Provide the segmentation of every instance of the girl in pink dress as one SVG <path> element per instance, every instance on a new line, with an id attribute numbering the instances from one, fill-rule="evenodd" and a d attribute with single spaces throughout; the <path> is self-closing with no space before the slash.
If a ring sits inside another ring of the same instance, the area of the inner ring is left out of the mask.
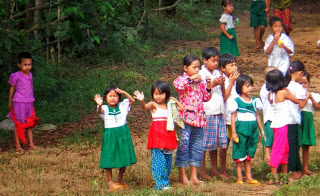
<path id="1" fill-rule="evenodd" d="M 27 129 L 29 144 L 29 149 L 34 149 L 35 147 L 33 141 L 32 128 L 38 123 L 39 119 L 35 117 L 33 106 L 33 102 L 35 101 L 33 93 L 33 80 L 32 73 L 30 72 L 32 65 L 32 57 L 30 53 L 25 52 L 21 52 L 18 57 L 18 64 L 17 64 L 20 69 L 20 71 L 11 74 L 9 80 L 9 84 L 11 85 L 9 93 L 9 102 L 8 106 L 10 110 L 10 112 L 7 117 L 13 120 L 16 125 L 14 132 L 16 151 L 21 153 L 23 150 L 21 147 L 19 139 L 21 139 L 23 143 L 27 143 L 26 142 L 24 134 L 24 129 Z"/>

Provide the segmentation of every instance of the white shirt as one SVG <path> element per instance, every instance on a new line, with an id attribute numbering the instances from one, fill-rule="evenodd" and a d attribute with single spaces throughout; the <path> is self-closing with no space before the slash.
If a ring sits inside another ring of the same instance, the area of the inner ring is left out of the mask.
<path id="1" fill-rule="evenodd" d="M 129 110 L 130 112 L 130 104 L 129 99 L 124 99 L 123 101 L 118 103 L 120 113 L 116 115 L 108 115 L 109 111 L 109 109 L 107 105 L 102 105 L 103 114 L 99 114 L 100 116 L 104 121 L 104 127 L 107 128 L 113 128 L 122 126 L 126 124 L 127 123 L 126 120 L 128 112 Z M 97 107 L 98 109 L 98 106 Z"/>
<path id="2" fill-rule="evenodd" d="M 257 121 L 256 114 L 249 112 L 244 113 L 242 112 L 237 112 L 237 115 L 236 120 L 239 121 Z M 243 102 L 248 104 L 252 104 L 255 108 L 260 110 L 263 107 L 260 99 L 258 98 L 251 98 L 251 100 L 249 102 L 244 100 L 243 98 L 239 97 Z M 230 102 L 229 111 L 231 114 L 237 111 L 238 107 L 238 103 L 234 100 Z"/>
<path id="3" fill-rule="evenodd" d="M 263 105 L 263 119 L 265 124 L 268 121 L 272 121 L 272 119 L 274 115 L 273 107 L 271 105 L 268 98 L 268 95 L 270 91 L 268 91 L 266 87 L 266 83 L 265 82 L 261 88 L 260 93 L 260 95 L 261 101 Z"/>
<path id="4" fill-rule="evenodd" d="M 225 27 L 226 29 L 227 30 L 233 28 L 234 28 L 233 17 L 232 15 L 224 14 L 224 12 L 221 16 L 220 20 L 219 18 L 220 23 L 226 23 Z"/>
<path id="5" fill-rule="evenodd" d="M 302 111 L 306 111 L 309 112 L 314 113 L 315 109 L 312 102 L 311 98 L 310 98 L 305 106 L 302 110 Z M 318 93 L 314 93 L 312 92 L 311 94 L 314 100 L 319 103 L 320 101 L 320 94 Z"/>
<path id="6" fill-rule="evenodd" d="M 301 113 L 300 115 L 301 110 L 299 106 L 299 104 L 296 104 L 291 101 L 289 101 L 290 115 L 290 120 L 289 124 L 301 124 Z M 294 81 L 290 81 L 290 82 L 287 88 L 289 89 L 291 93 L 295 95 L 297 99 L 305 99 L 306 91 L 301 84 L 298 83 Z"/>
<path id="7" fill-rule="evenodd" d="M 290 110 L 289 103 L 292 101 L 286 100 L 282 102 L 275 103 L 275 93 L 272 93 L 271 95 L 271 99 L 272 99 L 274 103 L 272 104 L 271 105 L 273 109 L 274 113 L 274 118 L 270 126 L 272 128 L 280 128 L 286 125 L 291 124 L 290 122 L 292 121 L 290 115 Z"/>
<path id="8" fill-rule="evenodd" d="M 211 90 L 212 94 L 211 98 L 208 102 L 204 102 L 204 110 L 206 114 L 207 115 L 211 115 L 224 114 L 224 109 L 225 105 L 224 104 L 223 95 L 221 89 L 221 85 L 217 85 Z M 212 74 L 203 64 L 201 71 L 200 69 L 199 74 L 201 75 L 202 81 L 203 79 L 206 83 L 206 76 L 209 76 L 212 82 L 213 82 L 215 78 L 219 77 L 222 74 L 218 71 L 220 70 L 214 70 Z"/>
<path id="9" fill-rule="evenodd" d="M 229 109 L 231 105 L 232 105 L 235 98 L 239 96 L 236 91 L 235 86 L 235 82 L 232 88 L 231 92 L 225 104 L 225 117 L 226 123 L 227 125 L 231 125 L 231 114 L 230 109 Z M 224 74 L 223 75 L 225 78 L 225 90 L 227 89 L 230 84 L 230 81 L 228 77 Z"/>
<path id="10" fill-rule="evenodd" d="M 265 43 L 264 50 L 265 53 L 268 57 L 268 66 L 272 66 L 276 67 L 283 73 L 285 73 L 290 65 L 290 60 L 289 55 L 284 48 L 280 48 L 278 45 L 278 43 L 275 43 L 272 50 L 270 54 L 268 55 L 266 53 L 267 48 L 269 47 L 272 42 L 274 38 L 274 34 L 270 34 L 267 38 Z M 294 45 L 290 38 L 285 34 L 283 32 L 280 37 L 279 41 L 282 41 L 285 46 L 289 48 L 292 52 L 290 55 L 293 55 L 294 53 Z"/>

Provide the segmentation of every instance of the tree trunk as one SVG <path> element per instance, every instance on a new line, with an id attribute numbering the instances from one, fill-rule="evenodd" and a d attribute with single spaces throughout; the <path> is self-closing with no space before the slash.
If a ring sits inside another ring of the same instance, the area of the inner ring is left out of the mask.
<path id="1" fill-rule="evenodd" d="M 41 21 L 41 10 L 35 10 L 34 12 L 34 16 L 33 25 L 39 25 Z M 42 4 L 42 0 L 35 0 L 35 7 L 41 6 Z M 35 30 L 34 33 L 36 40 L 38 36 L 38 30 Z"/>
<path id="2" fill-rule="evenodd" d="M 32 25 L 34 21 L 34 12 L 29 12 L 27 13 L 26 13 L 24 25 L 24 28 L 27 29 L 31 28 Z M 25 6 L 25 9 L 27 9 L 35 6 L 35 0 L 29 0 L 29 2 L 27 6 Z"/>

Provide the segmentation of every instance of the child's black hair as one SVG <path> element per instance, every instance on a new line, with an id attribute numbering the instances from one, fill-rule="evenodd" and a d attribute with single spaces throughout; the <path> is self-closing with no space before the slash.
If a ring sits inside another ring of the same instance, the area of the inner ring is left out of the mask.
<path id="1" fill-rule="evenodd" d="M 154 100 L 153 94 L 154 94 L 155 89 L 159 89 L 157 90 L 161 93 L 166 93 L 165 101 L 166 103 L 169 99 L 171 95 L 169 84 L 167 82 L 161 81 L 160 80 L 155 82 L 154 82 L 151 87 L 151 91 L 152 99 Z"/>
<path id="2" fill-rule="evenodd" d="M 235 58 L 232 54 L 228 53 L 224 53 L 226 54 L 220 55 L 219 60 L 219 69 L 227 67 L 226 66 L 226 65 L 231 63 L 236 62 Z"/>
<path id="3" fill-rule="evenodd" d="M 245 74 L 241 74 L 241 76 L 240 74 L 236 81 L 236 91 L 240 96 L 242 93 L 242 88 L 246 83 L 250 83 L 248 84 L 253 85 L 253 81 L 251 77 L 249 75 Z"/>
<path id="4" fill-rule="evenodd" d="M 304 73 L 304 75 L 309 83 L 310 83 L 310 75 L 306 70 L 302 73 Z"/>
<path id="5" fill-rule="evenodd" d="M 109 92 L 114 90 L 118 88 L 119 87 L 113 86 L 111 86 L 107 88 L 104 94 L 104 97 L 106 101 L 106 97 Z M 121 94 L 116 92 L 119 97 L 119 102 L 121 99 Z"/>
<path id="6" fill-rule="evenodd" d="M 207 47 L 203 49 L 202 54 L 202 58 L 207 60 L 211 58 L 212 57 L 220 56 L 219 55 L 219 50 L 218 52 L 217 48 L 213 47 Z"/>
<path id="7" fill-rule="evenodd" d="M 281 18 L 274 16 L 275 17 L 271 17 L 269 20 L 269 22 L 270 28 L 272 26 L 274 22 L 278 21 L 282 22 L 281 23 L 283 27 L 283 20 Z"/>
<path id="8" fill-rule="evenodd" d="M 291 80 L 291 77 L 292 73 L 299 71 L 305 72 L 303 71 L 305 71 L 305 67 L 303 63 L 300 61 L 293 61 L 290 65 L 286 73 L 285 78 L 285 84 L 287 87 Z"/>
<path id="9" fill-rule="evenodd" d="M 18 56 L 18 63 L 20 64 L 22 61 L 22 59 L 32 59 L 32 55 L 30 53 L 26 52 L 20 52 Z"/>
<path id="10" fill-rule="evenodd" d="M 285 83 L 285 79 L 283 73 L 277 69 L 269 71 L 266 75 L 266 86 L 267 90 L 271 91 L 272 92 L 277 92 L 277 91 L 282 89 L 286 86 Z"/>
<path id="11" fill-rule="evenodd" d="M 224 7 L 225 7 L 230 4 L 234 4 L 233 0 L 222 0 L 221 2 L 221 6 Z"/>
<path id="12" fill-rule="evenodd" d="M 185 56 L 183 60 L 183 65 L 188 67 L 189 66 L 193 63 L 192 62 L 196 61 L 197 59 L 200 63 L 200 59 L 196 56 L 193 54 L 189 54 Z"/>

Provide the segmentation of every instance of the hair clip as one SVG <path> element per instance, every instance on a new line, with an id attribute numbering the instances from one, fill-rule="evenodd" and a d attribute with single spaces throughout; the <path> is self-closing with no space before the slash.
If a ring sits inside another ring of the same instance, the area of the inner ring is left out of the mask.
<path id="1" fill-rule="evenodd" d="M 292 70 L 292 66 L 290 66 L 289 69 Z"/>

